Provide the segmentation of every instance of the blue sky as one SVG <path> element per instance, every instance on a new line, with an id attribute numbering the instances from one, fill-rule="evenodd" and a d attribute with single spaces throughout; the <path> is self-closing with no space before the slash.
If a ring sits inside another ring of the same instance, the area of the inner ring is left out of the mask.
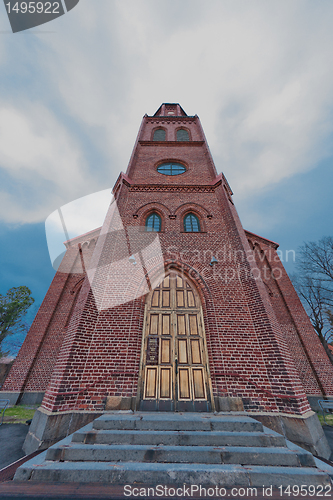
<path id="1" fill-rule="evenodd" d="M 179 102 L 188 114 L 199 114 L 218 172 L 224 172 L 234 192 L 234 200 L 245 228 L 280 243 L 282 250 L 295 249 L 305 241 L 314 241 L 326 235 L 332 235 L 332 200 L 333 170 L 332 166 L 333 46 L 333 5 L 330 0 L 281 2 L 277 0 L 181 0 L 81 0 L 72 11 L 52 22 L 26 32 L 11 34 L 4 6 L 0 5 L 0 180 L 1 294 L 13 286 L 25 285 L 30 286 L 37 303 L 41 303 L 54 274 L 48 254 L 44 225 L 48 216 L 59 207 L 83 196 L 112 187 L 120 171 L 125 171 L 142 117 L 145 113 L 153 114 L 162 102 Z M 286 266 L 291 273 L 293 266 L 290 262 Z"/>

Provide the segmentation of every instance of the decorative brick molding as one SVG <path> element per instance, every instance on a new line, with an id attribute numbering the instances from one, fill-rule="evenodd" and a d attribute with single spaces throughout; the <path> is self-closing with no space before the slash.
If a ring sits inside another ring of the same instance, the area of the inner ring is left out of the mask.
<path id="1" fill-rule="evenodd" d="M 132 185 L 129 190 L 135 192 L 177 192 L 196 193 L 194 192 L 201 193 L 205 193 L 214 192 L 215 188 L 210 186 L 167 186 L 160 184 L 162 185 L 152 185 L 148 186 L 140 185 Z"/>

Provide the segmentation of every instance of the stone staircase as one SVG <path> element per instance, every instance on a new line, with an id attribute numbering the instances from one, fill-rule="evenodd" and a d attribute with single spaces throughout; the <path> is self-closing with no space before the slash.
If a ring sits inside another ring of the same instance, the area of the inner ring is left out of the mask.
<path id="1" fill-rule="evenodd" d="M 178 485 L 188 484 L 219 485 L 224 487 L 245 486 L 261 487 L 265 485 L 274 487 L 293 485 L 331 485 L 331 479 L 326 473 L 316 467 L 316 462 L 312 454 L 289 442 L 281 435 L 264 427 L 261 423 L 247 416 L 205 413 L 138 413 L 112 412 L 103 415 L 19 468 L 15 476 L 14 481 L 61 482 L 99 482 L 115 484 Z"/>

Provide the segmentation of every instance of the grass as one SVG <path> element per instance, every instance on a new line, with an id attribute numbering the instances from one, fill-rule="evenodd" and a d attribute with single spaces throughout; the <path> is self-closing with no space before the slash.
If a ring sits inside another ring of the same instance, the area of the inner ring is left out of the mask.
<path id="1" fill-rule="evenodd" d="M 6 409 L 4 417 L 3 423 L 12 423 L 16 424 L 26 423 L 27 420 L 32 419 L 35 412 L 38 406 L 28 406 L 20 405 L 18 406 L 14 406 Z"/>
<path id="2" fill-rule="evenodd" d="M 18 406 L 14 406 L 6 409 L 3 423 L 26 423 L 27 420 L 32 419 L 35 412 L 39 405 L 33 406 L 28 406 L 20 405 Z M 333 414 L 327 413 L 326 412 L 325 416 L 327 424 L 333 426 Z M 321 425 L 325 425 L 324 419 L 322 413 L 318 412 L 317 411 L 317 415 L 321 424 Z"/>
<path id="3" fill-rule="evenodd" d="M 328 425 L 332 425 L 333 427 L 333 414 L 329 413 L 325 413 L 325 418 Z M 317 411 L 317 415 L 321 424 L 322 425 L 326 425 L 324 419 L 323 414 L 318 412 Z"/>

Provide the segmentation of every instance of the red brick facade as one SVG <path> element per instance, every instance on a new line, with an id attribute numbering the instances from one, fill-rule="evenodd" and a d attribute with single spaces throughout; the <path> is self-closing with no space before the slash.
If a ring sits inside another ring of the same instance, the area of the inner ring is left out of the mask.
<path id="1" fill-rule="evenodd" d="M 161 216 L 162 225 L 159 237 L 165 268 L 178 270 L 191 280 L 201 297 L 206 335 L 209 366 L 214 397 L 233 396 L 242 398 L 245 409 L 303 414 L 310 409 L 305 395 L 333 396 L 333 368 L 304 310 L 276 252 L 277 244 L 243 230 L 232 200 L 232 192 L 223 174 L 217 174 L 198 116 L 187 116 L 179 105 L 162 105 L 155 115 L 144 117 L 126 174 L 120 175 L 114 188 L 120 218 L 119 223 L 127 232 L 144 226 L 147 215 L 153 211 Z M 104 410 L 107 396 L 136 397 L 137 393 L 145 306 L 145 294 L 117 305 L 117 294 L 130 294 L 121 281 L 108 276 L 108 261 L 119 262 L 118 277 L 124 272 L 121 257 L 124 253 L 124 243 L 114 235 L 114 206 L 111 205 L 102 229 L 72 240 L 62 263 L 52 283 L 2 391 L 46 391 L 42 406 L 51 411 L 74 410 Z M 157 170 L 158 164 L 171 160 L 182 164 L 187 168 L 184 174 L 172 176 L 162 175 Z M 201 231 L 194 233 L 184 232 L 184 217 L 189 211 L 199 218 Z M 86 275 L 88 268 L 96 269 L 93 279 L 100 296 L 94 292 Z M 160 128 L 166 132 L 166 141 L 154 141 L 154 131 Z M 129 281 L 141 287 L 139 271 L 134 267 Z M 177 141 L 177 131 L 181 128 L 188 131 L 189 141 Z M 213 256 L 218 261 L 210 265 Z M 113 308 L 104 306 L 113 303 Z"/>

